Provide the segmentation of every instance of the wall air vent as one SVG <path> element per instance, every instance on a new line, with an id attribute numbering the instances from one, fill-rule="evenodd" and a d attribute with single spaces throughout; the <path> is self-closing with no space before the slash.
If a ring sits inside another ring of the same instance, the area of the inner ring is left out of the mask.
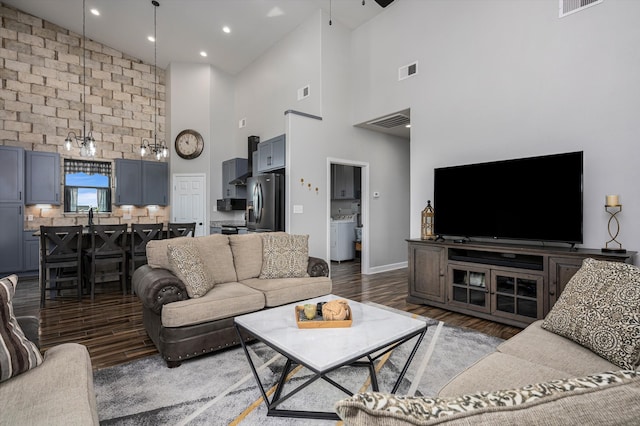
<path id="1" fill-rule="evenodd" d="M 297 99 L 300 100 L 301 100 L 309 96 L 310 94 L 310 87 L 311 86 L 307 85 L 297 90 Z"/>
<path id="2" fill-rule="evenodd" d="M 561 18 L 574 13 L 603 2 L 603 0 L 559 0 L 559 17 Z"/>
<path id="3" fill-rule="evenodd" d="M 398 76 L 399 81 L 413 76 L 417 74 L 418 70 L 418 63 L 416 60 L 416 62 L 400 67 L 398 72 L 399 78 Z"/>
<path id="4" fill-rule="evenodd" d="M 368 122 L 366 123 L 369 125 L 381 127 L 388 129 L 400 126 L 405 126 L 410 124 L 410 118 L 403 114 L 395 114 L 388 116 Z"/>

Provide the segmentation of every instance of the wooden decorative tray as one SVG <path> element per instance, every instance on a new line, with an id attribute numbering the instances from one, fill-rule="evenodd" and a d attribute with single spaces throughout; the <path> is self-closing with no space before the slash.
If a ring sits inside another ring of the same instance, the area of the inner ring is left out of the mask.
<path id="1" fill-rule="evenodd" d="M 315 319 L 309 320 L 304 316 L 304 306 L 299 305 L 295 307 L 295 317 L 298 328 L 344 328 L 351 327 L 352 323 L 352 312 L 349 306 L 348 308 L 347 316 L 345 320 L 337 320 L 325 321 L 321 315 L 316 315 Z"/>

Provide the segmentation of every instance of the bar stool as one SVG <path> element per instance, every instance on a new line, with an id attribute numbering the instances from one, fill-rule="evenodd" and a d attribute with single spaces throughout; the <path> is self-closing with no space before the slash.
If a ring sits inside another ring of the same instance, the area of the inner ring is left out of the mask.
<path id="1" fill-rule="evenodd" d="M 113 276 L 119 277 L 123 293 L 126 294 L 127 264 L 126 244 L 127 238 L 127 224 L 121 225 L 92 225 L 89 227 L 90 241 L 90 247 L 85 251 L 84 255 L 86 278 L 90 285 L 91 299 L 94 299 L 97 269 L 106 266 L 110 267 L 117 266 L 117 272 L 101 270 L 101 282 L 114 281 L 106 278 Z"/>
<path id="2" fill-rule="evenodd" d="M 195 237 L 195 229 L 196 225 L 195 221 L 190 223 L 168 223 L 168 233 L 167 238 L 173 238 L 187 236 Z"/>
<path id="3" fill-rule="evenodd" d="M 157 224 L 131 224 L 131 231 L 128 258 L 129 266 L 129 279 L 131 279 L 137 266 L 147 263 L 146 250 L 146 246 L 149 241 L 162 238 L 163 223 Z"/>
<path id="4" fill-rule="evenodd" d="M 46 291 L 56 290 L 59 295 L 62 289 L 76 289 L 78 301 L 82 296 L 82 264 L 81 260 L 82 252 L 82 225 L 76 226 L 40 226 L 40 283 L 41 297 L 40 306 L 44 308 Z M 61 283 L 70 283 L 76 282 L 72 285 L 61 285 Z M 55 270 L 52 276 L 52 269 Z"/>

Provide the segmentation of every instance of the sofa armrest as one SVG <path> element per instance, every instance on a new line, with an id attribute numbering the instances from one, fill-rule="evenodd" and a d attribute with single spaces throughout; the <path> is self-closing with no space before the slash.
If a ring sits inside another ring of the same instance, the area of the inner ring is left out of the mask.
<path id="1" fill-rule="evenodd" d="M 310 277 L 319 277 L 323 276 L 328 277 L 329 275 L 329 267 L 326 261 L 322 259 L 314 257 L 309 257 L 307 272 Z"/>
<path id="2" fill-rule="evenodd" d="M 184 283 L 167 269 L 159 268 L 152 268 L 148 265 L 143 265 L 135 270 L 132 280 L 132 286 L 144 306 L 159 315 L 163 305 L 177 301 L 189 299 Z"/>
<path id="3" fill-rule="evenodd" d="M 20 327 L 24 333 L 26 338 L 33 343 L 39 348 L 39 319 L 34 316 L 20 316 L 16 318 Z"/>

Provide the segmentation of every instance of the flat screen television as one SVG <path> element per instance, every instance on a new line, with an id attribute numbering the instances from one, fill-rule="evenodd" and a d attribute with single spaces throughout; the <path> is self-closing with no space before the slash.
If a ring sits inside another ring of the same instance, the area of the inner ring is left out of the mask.
<path id="1" fill-rule="evenodd" d="M 579 243 L 583 242 L 583 151 L 440 168 L 434 169 L 434 233 L 442 237 L 471 237 Z"/>

